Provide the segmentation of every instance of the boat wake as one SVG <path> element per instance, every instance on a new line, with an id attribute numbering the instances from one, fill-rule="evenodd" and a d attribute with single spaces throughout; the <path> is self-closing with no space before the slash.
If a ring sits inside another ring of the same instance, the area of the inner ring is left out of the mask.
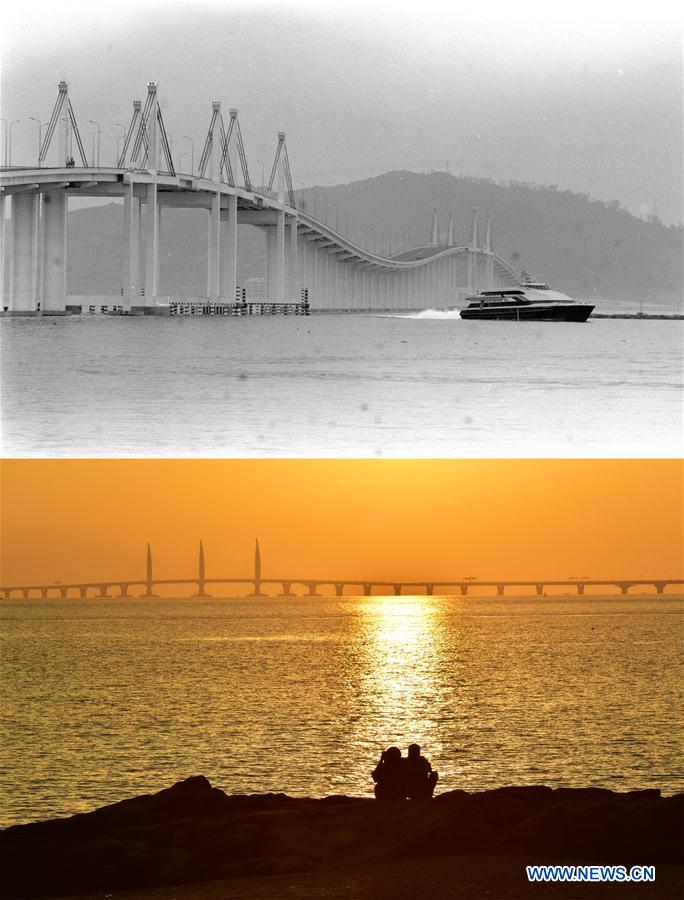
<path id="1" fill-rule="evenodd" d="M 416 319 L 444 319 L 457 321 L 461 321 L 459 311 L 455 309 L 451 310 L 427 309 L 418 312 L 402 314 L 379 314 L 378 317 L 387 318 Z"/>

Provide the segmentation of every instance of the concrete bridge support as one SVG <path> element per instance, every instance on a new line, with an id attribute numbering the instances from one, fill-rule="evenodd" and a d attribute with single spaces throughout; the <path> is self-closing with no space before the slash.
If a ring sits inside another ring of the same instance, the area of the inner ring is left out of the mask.
<path id="1" fill-rule="evenodd" d="M 207 282 L 206 293 L 209 298 L 216 300 L 221 296 L 220 272 L 221 248 L 221 194 L 217 191 L 211 195 L 211 206 L 209 212 L 208 241 L 207 268 Z M 233 291 L 231 299 L 235 296 Z"/>
<path id="2" fill-rule="evenodd" d="M 146 197 L 144 215 L 143 247 L 141 254 L 144 258 L 144 290 L 147 304 L 152 304 L 158 291 L 160 211 L 158 200 L 157 183 L 153 182 L 146 186 Z"/>
<path id="3" fill-rule="evenodd" d="M 340 597 L 343 596 L 344 588 L 344 584 L 342 583 L 335 583 L 334 588 L 335 586 L 335 593 L 336 597 Z"/>
<path id="4" fill-rule="evenodd" d="M 227 198 L 227 207 L 221 213 L 221 232 L 224 236 L 223 243 L 221 286 L 223 290 L 223 295 L 231 301 L 236 297 L 237 280 L 238 232 L 237 194 L 229 194 Z"/>
<path id="5" fill-rule="evenodd" d="M 317 582 L 308 582 L 306 586 L 307 586 L 308 592 L 306 595 L 308 597 L 318 597 L 322 596 L 317 592 L 318 585 L 319 586 Z"/>
<path id="6" fill-rule="evenodd" d="M 363 592 L 364 596 L 371 596 L 372 592 L 372 584 L 366 582 L 363 586 Z"/>
<path id="7" fill-rule="evenodd" d="M 132 595 L 130 594 L 128 589 L 129 585 L 126 583 L 119 583 L 119 591 L 118 598 L 132 598 Z"/>
<path id="8" fill-rule="evenodd" d="M 123 215 L 123 249 L 122 294 L 125 306 L 129 311 L 131 306 L 136 304 L 140 291 L 140 234 L 141 206 L 140 199 L 134 194 L 134 186 L 132 178 L 124 194 Z"/>
<path id="9" fill-rule="evenodd" d="M 434 592 L 434 585 L 432 584 L 426 584 L 426 595 L 429 596 L 433 596 Z"/>
<path id="10" fill-rule="evenodd" d="M 9 309 L 9 304 L 7 298 L 7 271 L 5 249 L 5 223 L 6 205 L 4 192 L 0 192 L 0 310 L 7 312 Z"/>
<path id="11" fill-rule="evenodd" d="M 78 591 L 79 589 L 79 595 L 81 599 L 86 599 L 87 597 L 87 587 L 83 586 L 79 586 Z"/>
<path id="12" fill-rule="evenodd" d="M 655 585 L 656 593 L 659 594 L 663 594 L 666 584 L 665 582 L 656 582 Z"/>
<path id="13" fill-rule="evenodd" d="M 536 595 L 539 596 L 543 596 L 544 586 L 543 584 L 536 584 L 535 589 L 536 587 Z"/>
<path id="14" fill-rule="evenodd" d="M 59 594 L 61 599 L 66 599 L 68 595 L 68 589 L 65 587 L 60 587 L 59 590 Z"/>
<path id="15" fill-rule="evenodd" d="M 48 595 L 48 588 L 44 587 L 40 589 L 41 598 L 43 599 L 47 599 Z"/>
<path id="16" fill-rule="evenodd" d="M 504 584 L 497 584 L 497 595 L 499 596 L 503 596 L 504 594 Z"/>
<path id="17" fill-rule="evenodd" d="M 295 597 L 296 595 L 291 589 L 291 582 L 282 582 L 282 588 L 281 592 L 279 596 L 282 597 Z"/>
<path id="18" fill-rule="evenodd" d="M 393 587 L 395 596 L 400 596 L 402 593 L 402 584 L 394 584 Z"/>
<path id="19" fill-rule="evenodd" d="M 34 234 L 38 226 L 36 214 L 37 206 L 35 192 L 23 192 L 12 195 L 13 258 L 11 266 L 10 311 L 18 313 L 31 313 L 37 310 L 36 288 L 37 284 L 37 260 L 34 254 Z"/>
<path id="20" fill-rule="evenodd" d="M 67 279 L 67 213 L 68 205 L 66 189 L 63 188 L 43 193 L 43 234 L 41 310 L 45 312 L 64 312 L 66 305 Z"/>
<path id="21" fill-rule="evenodd" d="M 100 598 L 108 598 L 108 591 L 109 585 L 105 584 L 101 584 L 99 587 L 99 592 L 97 596 Z"/>
<path id="22" fill-rule="evenodd" d="M 459 585 L 460 595 L 462 596 L 466 596 L 468 592 L 468 585 L 466 584 L 461 584 Z"/>

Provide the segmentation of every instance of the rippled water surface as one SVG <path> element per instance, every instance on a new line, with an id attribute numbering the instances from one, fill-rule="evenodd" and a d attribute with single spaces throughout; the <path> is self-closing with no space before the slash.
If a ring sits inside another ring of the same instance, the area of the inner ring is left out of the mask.
<path id="1" fill-rule="evenodd" d="M 306 600 L 172 600 L 8 601 L 3 604 L 1 782 L 3 824 L 74 812 L 165 786 L 191 774 L 203 773 L 227 792 L 285 791 L 293 795 L 370 794 L 369 773 L 382 746 L 419 741 L 441 774 L 441 789 L 479 789 L 509 784 L 598 785 L 616 789 L 658 787 L 669 793 L 684 790 L 682 675 L 682 597 L 493 598 L 383 597 Z"/>
<path id="2" fill-rule="evenodd" d="M 586 323 L 478 323 L 430 312 L 411 317 L 341 316 L 173 319 L 87 316 L 1 320 L 3 449 L 6 455 L 107 456 L 407 456 L 411 457 L 554 456 L 682 456 L 682 322 L 597 320 Z"/>

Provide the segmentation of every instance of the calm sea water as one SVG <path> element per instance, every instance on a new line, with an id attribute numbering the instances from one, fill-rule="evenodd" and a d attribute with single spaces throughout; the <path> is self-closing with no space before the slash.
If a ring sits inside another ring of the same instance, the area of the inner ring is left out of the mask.
<path id="1" fill-rule="evenodd" d="M 411 317 L 350 316 L 172 319 L 85 316 L 81 317 L 1 320 L 3 452 L 9 456 L 345 456 L 472 457 L 499 456 L 682 456 L 682 322 L 601 320 L 585 323 L 465 323 L 451 314 L 427 312 Z"/>
<path id="2" fill-rule="evenodd" d="M 227 792 L 284 791 L 294 796 L 371 795 L 370 772 L 382 747 L 418 741 L 441 774 L 440 788 L 475 790 L 510 784 L 593 785 L 622 790 L 655 786 L 668 793 L 684 790 L 682 671 L 682 596 L 617 598 L 493 598 L 383 597 L 308 600 L 8 601 L 2 606 L 2 708 L 4 727 L 0 749 L 2 825 L 70 813 L 166 786 L 191 774 L 203 773 Z"/>

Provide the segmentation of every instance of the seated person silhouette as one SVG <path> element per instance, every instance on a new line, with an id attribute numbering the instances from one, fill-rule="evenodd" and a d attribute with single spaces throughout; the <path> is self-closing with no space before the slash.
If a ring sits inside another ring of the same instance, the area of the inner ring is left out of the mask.
<path id="1" fill-rule="evenodd" d="M 430 762 L 420 753 L 421 747 L 416 743 L 409 745 L 407 758 L 402 760 L 405 776 L 405 792 L 409 799 L 428 799 L 432 797 L 438 778 L 438 773 L 433 771 Z"/>
<path id="2" fill-rule="evenodd" d="M 404 763 L 407 761 L 402 758 L 400 749 L 396 747 L 390 747 L 381 754 L 380 760 L 372 773 L 373 780 L 376 782 L 374 790 L 376 799 L 386 801 L 406 799 L 406 785 Z"/>

